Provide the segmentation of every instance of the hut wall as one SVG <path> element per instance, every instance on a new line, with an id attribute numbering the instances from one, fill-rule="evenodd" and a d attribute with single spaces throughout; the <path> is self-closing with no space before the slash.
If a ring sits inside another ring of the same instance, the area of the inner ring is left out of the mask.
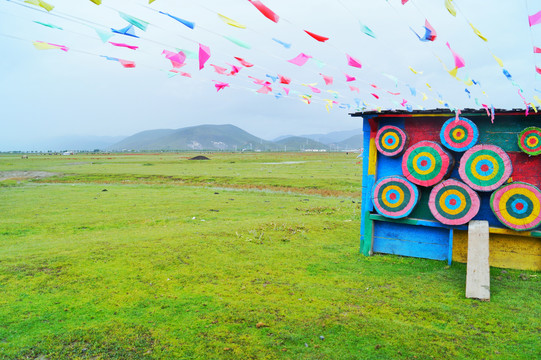
<path id="1" fill-rule="evenodd" d="M 402 175 L 401 158 L 389 158 L 378 153 L 375 146 L 375 137 L 379 128 L 388 125 L 396 126 L 406 131 L 410 138 L 409 146 L 423 140 L 440 142 L 440 131 L 444 122 L 455 114 L 378 114 L 362 115 L 364 128 L 363 171 L 363 215 L 361 221 L 361 252 L 366 255 L 376 252 L 450 261 L 467 262 L 467 226 L 448 226 L 436 221 L 428 207 L 428 199 L 431 188 L 420 187 L 420 200 L 413 212 L 405 219 L 389 219 L 377 214 L 372 207 L 371 194 L 374 182 L 383 177 L 393 175 Z M 530 156 L 522 152 L 518 145 L 518 134 L 525 128 L 531 126 L 541 126 L 541 115 L 524 116 L 524 113 L 497 113 L 493 124 L 485 112 L 460 115 L 473 121 L 479 129 L 479 144 L 491 144 L 499 146 L 510 156 L 513 166 L 513 171 L 510 181 L 523 181 L 541 188 L 541 156 Z M 519 232 L 505 228 L 497 219 L 491 210 L 489 201 L 491 192 L 478 192 L 481 198 L 481 208 L 473 220 L 488 220 L 490 228 L 490 260 L 492 266 L 507 268 L 541 270 L 541 231 L 539 227 L 529 232 Z M 451 152 L 456 162 L 450 177 L 459 179 L 458 166 L 463 153 Z"/>

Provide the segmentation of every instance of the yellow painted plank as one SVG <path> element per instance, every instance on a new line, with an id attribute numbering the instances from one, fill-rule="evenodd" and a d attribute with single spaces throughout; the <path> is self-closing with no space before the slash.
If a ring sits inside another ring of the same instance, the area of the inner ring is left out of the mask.
<path id="1" fill-rule="evenodd" d="M 369 149 L 369 160 L 368 175 L 375 175 L 376 173 L 377 154 L 377 150 L 375 142 L 375 139 L 371 138 L 370 140 Z"/>
<path id="2" fill-rule="evenodd" d="M 509 268 L 523 270 L 532 270 L 541 271 L 541 238 L 527 237 L 520 235 L 516 235 L 502 234 L 491 232 L 490 235 L 489 261 L 491 266 L 503 268 Z M 455 230 L 453 240 L 453 261 L 467 263 L 467 231 Z"/>

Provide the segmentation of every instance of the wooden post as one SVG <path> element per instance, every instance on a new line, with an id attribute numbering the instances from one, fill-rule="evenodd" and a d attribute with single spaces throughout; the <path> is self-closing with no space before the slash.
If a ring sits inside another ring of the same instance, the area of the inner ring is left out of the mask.
<path id="1" fill-rule="evenodd" d="M 489 226 L 488 221 L 470 221 L 468 229 L 468 244 L 467 267 L 466 290 L 466 297 L 489 301 L 490 299 L 490 278 L 489 255 Z"/>

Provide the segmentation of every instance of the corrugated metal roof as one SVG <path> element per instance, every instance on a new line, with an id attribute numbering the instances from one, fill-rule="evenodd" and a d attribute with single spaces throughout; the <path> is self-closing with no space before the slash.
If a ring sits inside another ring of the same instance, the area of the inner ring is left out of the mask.
<path id="1" fill-rule="evenodd" d="M 356 112 L 348 114 L 353 117 L 372 116 L 383 116 L 387 117 L 391 116 L 410 115 L 442 115 L 455 116 L 455 113 L 448 109 L 444 109 L 436 108 L 438 109 L 418 110 L 409 111 L 405 110 L 392 110 L 374 111 Z M 461 110 L 460 116 L 483 115 L 487 116 L 487 112 L 484 108 L 482 109 L 478 109 L 466 108 Z M 494 115 L 525 114 L 525 109 L 494 109 Z M 533 115 L 535 114 L 532 110 L 529 115 Z"/>

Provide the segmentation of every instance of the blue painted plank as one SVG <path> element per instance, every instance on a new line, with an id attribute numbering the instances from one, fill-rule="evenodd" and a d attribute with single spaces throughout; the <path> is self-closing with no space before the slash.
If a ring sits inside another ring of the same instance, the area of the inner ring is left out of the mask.
<path id="1" fill-rule="evenodd" d="M 374 221 L 374 229 L 373 252 L 392 254 L 414 257 L 438 260 L 447 260 L 449 255 L 449 230 L 444 228 L 436 228 L 387 222 Z"/>
<path id="2" fill-rule="evenodd" d="M 366 238 L 367 230 L 367 226 L 372 226 L 372 222 L 368 217 L 369 212 L 373 210 L 373 205 L 370 199 L 370 194 L 371 188 L 374 182 L 374 176 L 368 176 L 369 158 L 370 136 L 370 125 L 368 120 L 375 116 L 367 116 L 363 118 L 363 162 L 362 193 L 361 214 L 360 241 L 360 252 L 368 256 L 370 252 L 366 250 L 372 248 L 372 239 L 371 232 L 367 233 L 370 234 L 370 238 Z"/>

